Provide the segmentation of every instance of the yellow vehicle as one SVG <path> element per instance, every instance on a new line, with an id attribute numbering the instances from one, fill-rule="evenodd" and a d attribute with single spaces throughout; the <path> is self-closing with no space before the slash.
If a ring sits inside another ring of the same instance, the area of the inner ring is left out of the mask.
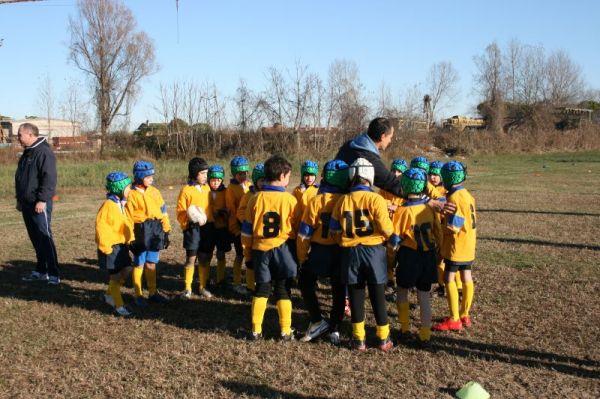
<path id="1" fill-rule="evenodd" d="M 443 127 L 446 129 L 450 129 L 460 131 L 462 132 L 466 129 L 482 129 L 486 127 L 486 123 L 484 119 L 480 118 L 471 118 L 459 115 L 455 115 L 443 121 Z"/>

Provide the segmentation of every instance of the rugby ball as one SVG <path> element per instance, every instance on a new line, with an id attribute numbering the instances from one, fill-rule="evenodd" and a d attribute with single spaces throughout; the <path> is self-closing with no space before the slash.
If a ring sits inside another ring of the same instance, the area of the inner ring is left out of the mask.
<path id="1" fill-rule="evenodd" d="M 197 223 L 201 226 L 205 225 L 207 221 L 207 217 L 205 213 L 202 209 L 195 205 L 190 205 L 187 210 L 188 219 L 193 223 Z"/>

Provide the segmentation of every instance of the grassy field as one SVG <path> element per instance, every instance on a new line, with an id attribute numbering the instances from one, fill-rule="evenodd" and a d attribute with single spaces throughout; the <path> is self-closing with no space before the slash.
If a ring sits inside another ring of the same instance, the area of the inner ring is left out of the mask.
<path id="1" fill-rule="evenodd" d="M 55 204 L 53 229 L 65 278 L 59 287 L 23 283 L 20 277 L 34 269 L 34 253 L 12 199 L 12 167 L 3 166 L 0 202 L 0 337 L 0 397 L 246 397 L 250 398 L 389 397 L 450 398 L 466 381 L 479 381 L 495 398 L 556 397 L 596 398 L 600 396 L 600 153 L 501 156 L 468 159 L 470 177 L 467 184 L 478 202 L 478 250 L 475 270 L 475 298 L 472 311 L 473 327 L 459 333 L 434 333 L 433 349 L 424 352 L 411 343 L 399 345 L 386 355 L 371 347 L 365 355 L 333 347 L 326 343 L 283 343 L 270 339 L 255 344 L 242 339 L 249 327 L 250 301 L 217 289 L 212 300 L 174 301 L 141 309 L 131 306 L 138 316 L 127 320 L 114 317 L 99 299 L 105 287 L 105 276 L 95 267 L 94 216 L 103 198 L 102 188 L 89 185 L 120 164 L 73 164 L 61 165 L 60 201 Z M 175 229 L 171 247 L 162 254 L 158 287 L 174 297 L 182 290 L 182 234 Z M 157 184 L 168 202 L 172 220 L 179 183 L 174 176 L 186 174 L 183 162 L 159 163 L 159 167 L 169 171 Z M 294 291 L 294 327 L 303 331 L 309 323 L 298 292 Z M 267 337 L 274 337 L 278 330 L 276 311 L 272 304 L 266 313 L 264 331 Z M 433 299 L 434 317 L 439 318 L 447 314 L 445 299 Z M 396 308 L 391 302 L 388 309 L 394 334 L 399 329 Z M 419 309 L 411 310 L 414 332 Z M 132 288 L 124 289 L 127 303 L 132 300 Z M 348 338 L 351 327 L 346 319 L 345 334 Z M 371 315 L 366 324 L 375 326 Z"/>

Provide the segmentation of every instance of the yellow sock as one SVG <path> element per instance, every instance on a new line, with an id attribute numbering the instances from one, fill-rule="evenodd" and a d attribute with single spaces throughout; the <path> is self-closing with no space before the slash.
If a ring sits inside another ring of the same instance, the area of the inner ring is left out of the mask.
<path id="1" fill-rule="evenodd" d="M 469 316 L 469 312 L 472 304 L 474 293 L 474 285 L 473 281 L 464 283 L 463 288 L 463 292 L 460 310 L 460 316 L 463 317 Z"/>
<path id="2" fill-rule="evenodd" d="M 427 327 L 421 327 L 419 331 L 419 338 L 421 342 L 429 341 L 431 338 L 431 329 Z"/>
<path id="3" fill-rule="evenodd" d="M 456 286 L 458 290 L 462 290 L 463 288 L 463 284 L 460 275 L 460 273 L 456 273 L 455 276 L 455 278 Z"/>
<path id="4" fill-rule="evenodd" d="M 448 305 L 450 311 L 451 319 L 455 321 L 459 320 L 459 309 L 458 296 L 458 292 L 455 281 L 451 281 L 446 284 L 447 298 Z"/>
<path id="5" fill-rule="evenodd" d="M 141 297 L 142 295 L 142 276 L 144 271 L 144 267 L 142 266 L 137 266 L 139 267 L 134 267 L 132 273 L 132 277 L 133 285 L 136 297 Z"/>
<path id="6" fill-rule="evenodd" d="M 145 278 L 148 289 L 149 296 L 150 296 L 154 295 L 157 291 L 156 270 L 157 269 L 150 269 L 146 267 L 145 270 Z"/>
<path id="7" fill-rule="evenodd" d="M 386 340 L 389 336 L 390 329 L 389 328 L 389 324 L 387 324 L 385 325 L 379 326 L 378 324 L 376 327 L 376 336 L 382 341 Z"/>
<path id="8" fill-rule="evenodd" d="M 407 302 L 399 302 L 398 304 L 397 302 L 397 307 L 401 328 L 401 332 L 405 333 L 409 331 L 410 327 L 409 320 L 409 303 Z"/>
<path id="9" fill-rule="evenodd" d="M 281 300 L 277 301 L 277 307 L 279 319 L 280 329 L 282 334 L 290 335 L 292 331 L 291 332 L 292 318 L 292 303 L 290 299 Z"/>
<path id="10" fill-rule="evenodd" d="M 113 299 L 116 308 L 122 307 L 124 304 L 121 294 L 120 289 L 121 286 L 120 281 L 111 279 L 109 283 L 108 291 L 109 291 L 111 296 Z"/>
<path id="11" fill-rule="evenodd" d="M 262 326 L 263 320 L 267 305 L 268 298 L 262 297 L 253 297 L 252 302 L 251 310 L 252 328 L 253 333 L 262 333 Z"/>
<path id="12" fill-rule="evenodd" d="M 253 291 L 255 290 L 255 274 L 253 269 L 246 269 L 246 286 L 248 290 Z"/>
<path id="13" fill-rule="evenodd" d="M 445 265 L 443 260 L 442 260 L 438 263 L 437 268 L 437 279 L 438 283 L 440 286 L 444 286 L 444 277 Z"/>
<path id="14" fill-rule="evenodd" d="M 234 261 L 233 268 L 233 284 L 236 285 L 240 285 L 241 283 L 241 270 L 242 260 L 235 259 Z"/>
<path id="15" fill-rule="evenodd" d="M 192 290 L 192 285 L 194 273 L 194 265 L 185 265 L 184 272 L 184 278 L 185 290 L 191 292 Z"/>
<path id="16" fill-rule="evenodd" d="M 202 261 L 199 265 L 199 285 L 200 289 L 202 289 L 206 288 L 206 286 L 210 269 L 209 268 L 209 263 L 206 261 Z"/>
<path id="17" fill-rule="evenodd" d="M 217 262 L 217 283 L 222 283 L 225 279 L 226 262 L 225 259 L 218 259 Z"/>
<path id="18" fill-rule="evenodd" d="M 352 331 L 353 339 L 363 341 L 365 340 L 366 333 L 365 332 L 365 326 L 364 321 L 356 323 L 352 323 Z"/>

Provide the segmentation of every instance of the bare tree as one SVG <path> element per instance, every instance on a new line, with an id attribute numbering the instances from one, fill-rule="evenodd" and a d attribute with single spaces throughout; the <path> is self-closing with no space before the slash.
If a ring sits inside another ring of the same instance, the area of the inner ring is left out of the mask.
<path id="1" fill-rule="evenodd" d="M 549 55 L 546 65 L 545 99 L 554 105 L 565 105 L 574 103 L 581 100 L 585 87 L 580 66 L 576 64 L 564 50 L 559 50 Z"/>
<path id="2" fill-rule="evenodd" d="M 130 10 L 119 0 L 79 0 L 77 18 L 69 17 L 69 29 L 71 34 L 70 57 L 77 67 L 87 73 L 93 82 L 93 97 L 97 110 L 102 139 L 102 152 L 106 136 L 115 117 L 123 112 L 123 106 L 132 101 L 137 95 L 139 81 L 156 70 L 154 44 L 145 32 L 136 32 L 136 22 Z"/>
<path id="3" fill-rule="evenodd" d="M 440 62 L 431 66 L 426 82 L 427 92 L 430 102 L 430 106 L 429 119 L 426 121 L 430 127 L 435 119 L 435 114 L 440 108 L 444 108 L 447 104 L 454 100 L 458 94 L 458 90 L 457 86 L 459 78 L 458 73 L 451 62 Z"/>
<path id="4" fill-rule="evenodd" d="M 520 61 L 517 70 L 517 75 L 515 85 L 516 91 L 515 93 L 516 97 L 515 101 L 527 105 L 531 105 L 544 100 L 544 77 L 546 65 L 544 48 L 540 45 L 534 46 L 527 45 L 522 47 Z"/>
<path id="5" fill-rule="evenodd" d="M 349 132 L 363 129 L 368 111 L 364 96 L 364 88 L 360 80 L 358 67 L 355 62 L 347 60 L 336 60 L 329 66 L 329 81 L 332 109 L 332 114 L 337 120 L 337 125 L 343 130 Z"/>
<path id="6" fill-rule="evenodd" d="M 42 79 L 41 84 L 40 82 L 38 101 L 40 107 L 47 119 L 48 129 L 48 141 L 51 141 L 52 135 L 52 127 L 51 123 L 52 119 L 52 115 L 54 111 L 54 102 L 55 100 L 54 91 L 51 78 L 49 73 L 46 73 Z"/>
<path id="7" fill-rule="evenodd" d="M 88 116 L 86 111 L 86 101 L 84 100 L 80 90 L 81 84 L 77 79 L 70 79 L 64 93 L 63 92 L 62 101 L 60 107 L 64 119 L 68 120 L 71 124 L 72 128 L 72 135 L 75 136 L 76 128 L 77 124 L 79 124 L 81 131 L 88 123 Z"/>
<path id="8" fill-rule="evenodd" d="M 503 102 L 505 89 L 502 72 L 502 59 L 501 50 L 495 41 L 486 47 L 485 54 L 474 57 L 477 70 L 475 77 L 476 88 L 480 93 L 483 103 L 484 108 L 483 113 L 489 117 L 489 126 L 497 133 L 502 133 L 504 114 L 504 104 Z"/>

